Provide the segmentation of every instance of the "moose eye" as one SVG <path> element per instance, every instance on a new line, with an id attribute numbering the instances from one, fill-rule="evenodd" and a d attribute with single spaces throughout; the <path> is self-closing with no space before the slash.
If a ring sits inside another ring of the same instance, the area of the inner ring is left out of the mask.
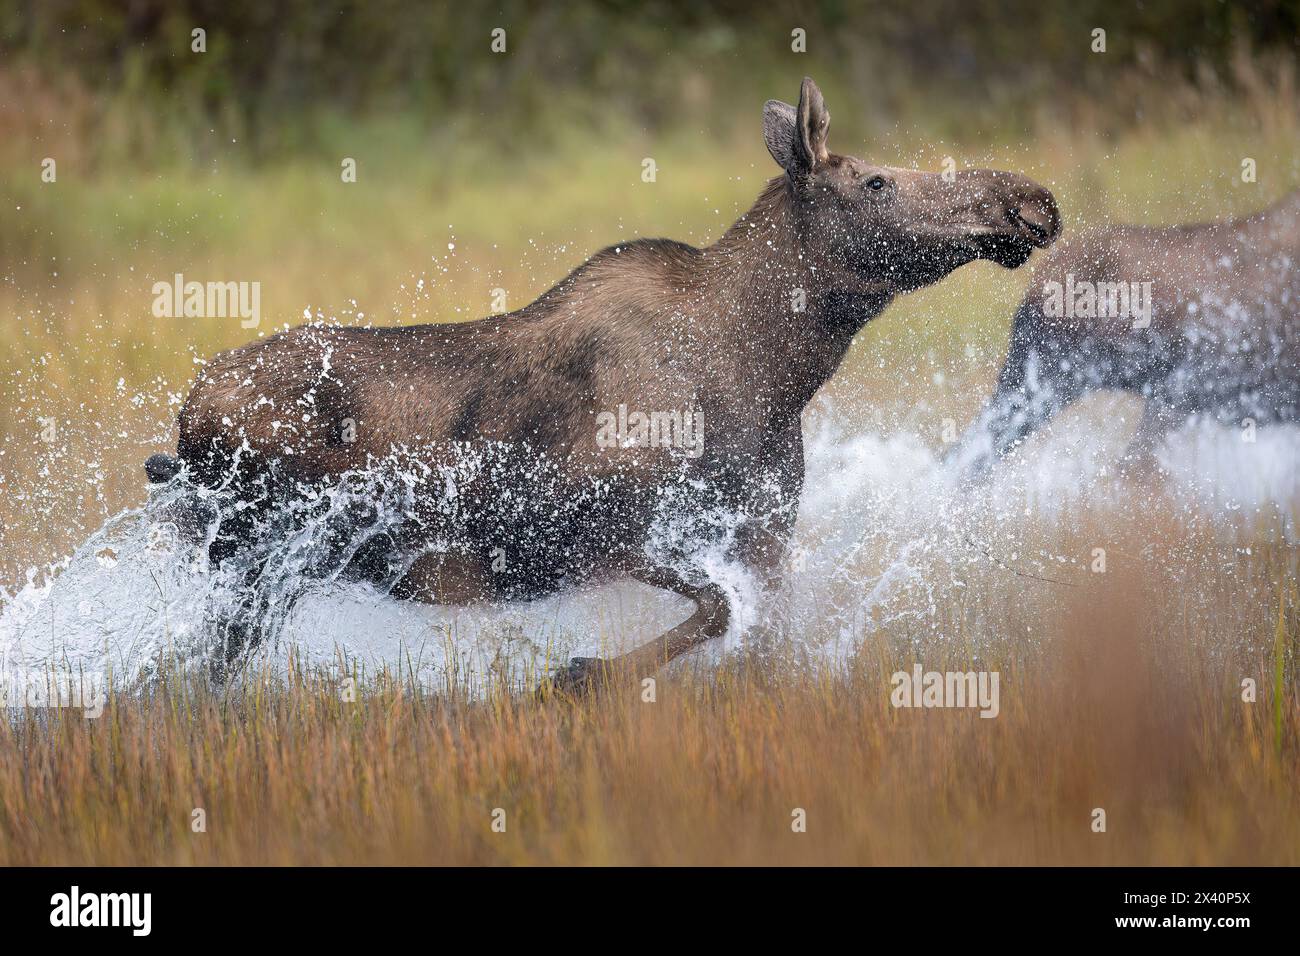
<path id="1" fill-rule="evenodd" d="M 886 185 L 885 180 L 879 176 L 875 176 L 867 181 L 866 186 L 873 191 L 879 191 L 884 189 Z"/>

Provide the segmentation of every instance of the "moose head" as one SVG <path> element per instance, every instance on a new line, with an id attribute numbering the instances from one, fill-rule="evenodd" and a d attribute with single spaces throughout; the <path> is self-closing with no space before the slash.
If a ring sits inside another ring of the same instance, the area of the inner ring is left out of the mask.
<path id="1" fill-rule="evenodd" d="M 805 245 L 831 271 L 847 271 L 888 293 L 904 293 L 935 282 L 963 264 L 986 258 L 1012 269 L 1025 263 L 1034 249 L 1049 246 L 1061 232 L 1061 217 L 1051 192 L 1021 174 L 983 169 L 957 171 L 949 175 L 878 165 L 850 156 L 830 153 L 827 144 L 830 116 L 818 86 L 805 77 L 797 107 L 773 99 L 764 108 L 764 136 L 771 155 L 785 171 L 793 194 L 795 217 Z"/>

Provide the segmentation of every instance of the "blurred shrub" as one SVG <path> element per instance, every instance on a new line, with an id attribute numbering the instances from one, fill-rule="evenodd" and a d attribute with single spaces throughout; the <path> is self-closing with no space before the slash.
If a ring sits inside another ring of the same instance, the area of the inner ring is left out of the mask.
<path id="1" fill-rule="evenodd" d="M 718 125 L 729 124 L 732 106 L 775 94 L 793 98 L 799 74 L 812 73 L 829 88 L 853 88 L 852 108 L 879 127 L 918 102 L 969 124 L 987 124 L 1028 111 L 1048 92 L 1116 102 L 1132 112 L 1123 76 L 1137 70 L 1165 81 L 1195 84 L 1233 76 L 1229 65 L 1239 50 L 1295 61 L 1300 24 L 1300 0 L 1149 0 L 1145 2 L 1006 0 L 991 5 L 958 0 L 911 0 L 907 4 L 839 0 L 755 5 L 745 0 L 590 0 L 570 4 L 503 0 L 491 5 L 440 0 L 279 0 L 8 0 L 0 5 L 0 70 L 31 70 L 47 84 L 75 79 L 99 98 L 89 118 L 101 127 L 92 138 L 101 148 L 148 154 L 170 127 L 201 154 L 204 138 L 246 141 L 255 156 L 290 152 L 321 140 L 338 117 L 410 115 L 433 127 L 453 121 L 477 141 L 518 142 L 521 133 L 545 138 L 552 129 L 613 119 L 652 130 L 671 125 L 678 109 L 715 105 Z M 789 35 L 796 26 L 807 31 L 808 55 L 792 54 Z M 490 32 L 498 26 L 507 30 L 507 54 L 490 52 Z M 1107 30 L 1107 54 L 1090 51 L 1091 30 Z M 0 83 L 0 112 L 13 105 L 16 83 Z M 206 30 L 207 53 L 191 53 L 191 30 Z M 753 89 L 770 76 L 772 88 Z"/>

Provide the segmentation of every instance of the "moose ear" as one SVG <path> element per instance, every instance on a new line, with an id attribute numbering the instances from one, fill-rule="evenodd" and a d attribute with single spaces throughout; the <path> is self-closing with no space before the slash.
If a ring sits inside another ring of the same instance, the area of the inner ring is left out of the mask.
<path id="1" fill-rule="evenodd" d="M 777 100 L 769 100 L 764 106 L 764 138 L 769 151 L 778 164 L 793 177 L 805 176 L 828 158 L 826 142 L 830 116 L 825 107 L 821 92 L 811 78 L 804 78 L 798 108 Z"/>
<path id="2" fill-rule="evenodd" d="M 786 103 L 776 100 L 768 100 L 764 107 L 763 128 L 765 142 L 770 153 L 776 162 L 789 173 L 797 175 L 801 170 L 801 163 L 799 157 L 800 147 L 796 128 L 797 118 L 796 108 Z"/>
<path id="3" fill-rule="evenodd" d="M 826 144 L 829 125 L 830 115 L 825 106 L 821 91 L 810 77 L 805 77 L 802 85 L 797 118 L 798 133 L 801 148 L 808 160 L 809 167 L 813 168 L 825 162 L 829 156 Z"/>

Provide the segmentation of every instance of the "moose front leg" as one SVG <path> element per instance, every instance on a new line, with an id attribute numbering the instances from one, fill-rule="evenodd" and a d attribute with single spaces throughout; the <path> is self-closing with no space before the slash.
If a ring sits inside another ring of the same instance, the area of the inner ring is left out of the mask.
<path id="1" fill-rule="evenodd" d="M 1147 397 L 1139 422 L 1121 461 L 1120 472 L 1122 476 L 1130 478 L 1152 477 L 1160 471 L 1157 452 L 1167 435 L 1186 417 L 1160 396 L 1152 395 Z"/>
<path id="2" fill-rule="evenodd" d="M 993 396 L 983 410 L 945 457 L 945 461 L 956 463 L 965 478 L 978 481 L 987 478 L 993 467 L 1037 430 L 1049 422 L 1056 414 L 1083 394 L 1083 384 L 1074 375 L 1060 374 L 1056 366 L 1045 361 L 1036 352 L 1018 353 L 1013 351 L 1002 370 Z"/>
<path id="3" fill-rule="evenodd" d="M 732 554 L 759 583 L 764 591 L 772 595 L 780 586 L 797 515 L 797 507 L 805 473 L 801 426 L 797 418 L 766 445 L 747 478 L 741 509 L 748 515 L 736 532 Z M 731 621 L 731 607 L 725 592 L 715 583 L 691 584 L 669 567 L 646 567 L 631 572 L 633 577 L 649 585 L 682 594 L 695 602 L 696 610 L 689 618 L 646 644 L 610 659 L 576 658 L 541 688 L 543 693 L 554 689 L 578 693 L 596 686 L 600 678 L 622 670 L 642 678 L 707 641 L 724 636 Z"/>
<path id="4" fill-rule="evenodd" d="M 696 611 L 683 622 L 643 645 L 610 659 L 577 657 L 542 686 L 542 695 L 556 690 L 570 694 L 578 694 L 597 688 L 602 681 L 618 673 L 631 674 L 639 679 L 650 676 L 669 662 L 713 639 L 724 636 L 731 621 L 731 608 L 726 593 L 715 583 L 689 584 L 669 569 L 654 568 L 632 573 L 634 578 L 654 587 L 670 590 L 692 599 L 696 605 Z M 746 568 L 757 578 L 766 594 L 773 595 L 781 585 L 794 518 L 792 509 L 783 509 L 771 526 L 746 525 L 737 534 L 737 555 Z"/>
<path id="5" fill-rule="evenodd" d="M 577 657 L 545 683 L 541 690 L 542 695 L 555 691 L 575 695 L 595 689 L 600 681 L 621 672 L 640 677 L 651 675 L 665 664 L 707 641 L 725 635 L 730 619 L 730 609 L 725 593 L 715 584 L 689 585 L 670 575 L 652 572 L 635 576 L 646 583 L 672 591 L 694 600 L 697 609 L 686 620 L 644 645 L 609 659 Z"/>

